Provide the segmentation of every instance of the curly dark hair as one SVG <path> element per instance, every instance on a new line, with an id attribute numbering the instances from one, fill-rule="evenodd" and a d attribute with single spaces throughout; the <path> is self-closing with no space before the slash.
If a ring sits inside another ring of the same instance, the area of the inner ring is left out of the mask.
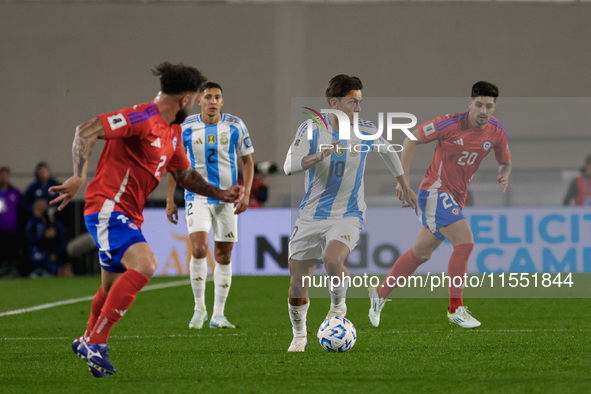
<path id="1" fill-rule="evenodd" d="M 186 66 L 181 63 L 177 64 L 172 64 L 168 62 L 164 62 L 156 67 L 152 72 L 155 76 L 159 76 L 160 78 L 161 91 L 166 94 L 178 94 L 188 92 L 197 92 L 202 84 L 206 82 L 206 77 L 202 75 L 202 73 L 195 68 L 190 66 Z"/>

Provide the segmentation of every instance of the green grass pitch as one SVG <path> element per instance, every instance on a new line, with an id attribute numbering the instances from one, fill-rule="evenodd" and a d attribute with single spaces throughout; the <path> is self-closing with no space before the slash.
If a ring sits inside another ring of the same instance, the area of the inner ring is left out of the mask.
<path id="1" fill-rule="evenodd" d="M 591 392 L 591 299 L 522 298 L 518 299 L 492 298 L 467 299 L 466 303 L 483 325 L 476 330 L 466 330 L 448 325 L 445 314 L 447 300 L 443 298 L 413 298 L 395 299 L 386 305 L 379 328 L 373 328 L 367 319 L 369 299 L 353 298 L 348 300 L 348 317 L 357 327 L 358 339 L 353 349 L 345 354 L 326 353 L 314 336 L 328 309 L 328 298 L 312 298 L 308 319 L 308 348 L 304 354 L 288 354 L 286 350 L 291 340 L 291 327 L 287 311 L 288 277 L 234 277 L 225 315 L 240 328 L 188 330 L 193 308 L 192 293 L 187 279 L 183 285 L 141 292 L 127 314 L 114 328 L 109 341 L 111 360 L 118 370 L 112 378 L 93 379 L 84 362 L 72 354 L 71 341 L 83 332 L 90 309 L 90 300 L 20 314 L 0 316 L 0 393 L 60 393 L 81 392 L 120 393 L 243 392 L 249 393 L 312 392 Z M 0 313 L 33 306 L 93 295 L 99 283 L 98 276 L 33 280 L 0 280 Z M 208 311 L 211 315 L 213 288 L 211 281 L 207 288 Z M 155 278 L 150 284 L 179 281 L 184 278 Z"/>

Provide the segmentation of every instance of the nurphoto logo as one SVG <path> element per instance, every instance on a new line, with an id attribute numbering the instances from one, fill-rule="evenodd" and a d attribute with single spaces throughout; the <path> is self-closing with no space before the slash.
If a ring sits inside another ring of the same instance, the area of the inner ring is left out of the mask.
<path id="1" fill-rule="evenodd" d="M 378 113 L 378 121 L 377 132 L 373 134 L 364 133 L 359 130 L 359 115 L 356 111 L 353 116 L 353 123 L 351 128 L 351 122 L 347 114 L 339 110 L 333 109 L 321 109 L 319 112 L 309 107 L 302 107 L 307 111 L 303 112 L 311 118 L 307 120 L 307 139 L 312 141 L 313 137 L 314 122 L 321 129 L 329 131 L 329 127 L 323 115 L 326 114 L 334 114 L 337 118 L 339 127 L 338 136 L 339 141 L 345 141 L 357 139 L 364 141 L 374 141 L 380 139 L 386 129 L 386 140 L 391 141 L 395 130 L 403 132 L 410 140 L 418 140 L 409 130 L 418 124 L 416 116 L 411 113 L 403 112 L 388 112 L 384 115 L 383 111 Z M 339 145 L 337 150 L 347 150 L 351 152 L 366 152 L 371 150 L 378 151 L 386 150 L 390 152 L 401 152 L 404 148 L 399 144 L 393 144 L 387 143 L 382 139 L 382 143 L 375 143 L 371 144 L 363 143 L 356 144 L 354 143 L 343 146 Z M 318 150 L 328 149 L 332 148 L 332 144 L 319 144 Z M 401 123 L 395 120 L 405 119 L 407 122 Z M 351 137 L 351 130 L 353 128 L 354 138 Z"/>
<path id="2" fill-rule="evenodd" d="M 320 112 L 308 107 L 303 107 L 307 110 L 313 112 L 303 112 L 312 118 L 307 120 L 308 124 L 308 131 L 307 135 L 308 139 L 312 139 L 313 122 L 317 123 L 319 127 L 328 130 L 328 126 L 322 114 L 333 114 L 337 117 L 339 125 L 339 140 L 351 140 L 351 135 L 350 130 L 351 130 L 349 117 L 344 112 L 334 109 L 321 109 Z M 410 113 L 402 112 L 387 112 L 385 117 L 387 121 L 386 128 L 386 140 L 392 140 L 393 130 L 401 130 L 410 140 L 417 140 L 409 130 L 418 124 L 416 116 Z M 378 122 L 377 133 L 370 135 L 361 133 L 359 129 L 359 115 L 355 111 L 353 122 L 353 130 L 356 137 L 362 140 L 374 140 L 378 139 L 382 136 L 384 129 L 384 112 L 378 112 Z M 394 119 L 407 119 L 411 122 L 403 123 L 394 123 Z"/>

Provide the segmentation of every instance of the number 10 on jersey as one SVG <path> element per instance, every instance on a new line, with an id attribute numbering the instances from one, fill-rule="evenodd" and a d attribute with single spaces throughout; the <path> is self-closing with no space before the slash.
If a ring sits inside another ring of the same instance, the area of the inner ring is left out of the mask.
<path id="1" fill-rule="evenodd" d="M 342 177 L 344 173 L 345 162 L 343 161 L 331 161 L 330 163 L 329 172 L 329 176 L 334 176 L 338 178 Z"/>

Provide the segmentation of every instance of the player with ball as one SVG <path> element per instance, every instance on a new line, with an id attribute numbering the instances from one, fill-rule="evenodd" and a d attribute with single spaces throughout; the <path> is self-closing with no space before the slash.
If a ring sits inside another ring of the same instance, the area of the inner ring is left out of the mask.
<path id="1" fill-rule="evenodd" d="M 363 175 L 367 153 L 374 148 L 373 140 L 362 140 L 357 142 L 369 145 L 360 152 L 347 148 L 353 141 L 339 139 L 339 121 L 333 113 L 323 116 L 323 121 L 313 125 L 312 138 L 308 139 L 308 122 L 302 123 L 290 147 L 284 165 L 285 174 L 289 175 L 306 171 L 305 195 L 299 207 L 299 213 L 289 242 L 290 269 L 291 273 L 288 306 L 293 332 L 293 339 L 287 352 L 304 352 L 307 344 L 306 316 L 310 304 L 307 285 L 301 279 L 312 276 L 321 258 L 328 276 L 348 279 L 348 272 L 344 264 L 345 259 L 356 246 L 360 231 L 364 224 L 366 205 L 364 199 Z M 325 95 L 330 108 L 344 112 L 348 117 L 352 127 L 355 113 L 360 111 L 363 85 L 359 78 L 340 74 L 329 80 Z M 417 198 L 403 174 L 402 164 L 397 154 L 386 149 L 379 152 L 387 166 L 397 179 L 403 194 L 403 199 L 417 211 Z M 338 286 L 329 286 L 331 302 L 327 318 L 344 318 L 348 309 L 345 304 L 348 281 L 343 279 Z M 378 131 L 372 123 L 358 118 L 358 128 L 364 135 L 373 135 Z M 380 139 L 381 144 L 390 145 L 386 140 Z M 333 330 L 341 330 L 335 326 L 331 326 Z"/>

